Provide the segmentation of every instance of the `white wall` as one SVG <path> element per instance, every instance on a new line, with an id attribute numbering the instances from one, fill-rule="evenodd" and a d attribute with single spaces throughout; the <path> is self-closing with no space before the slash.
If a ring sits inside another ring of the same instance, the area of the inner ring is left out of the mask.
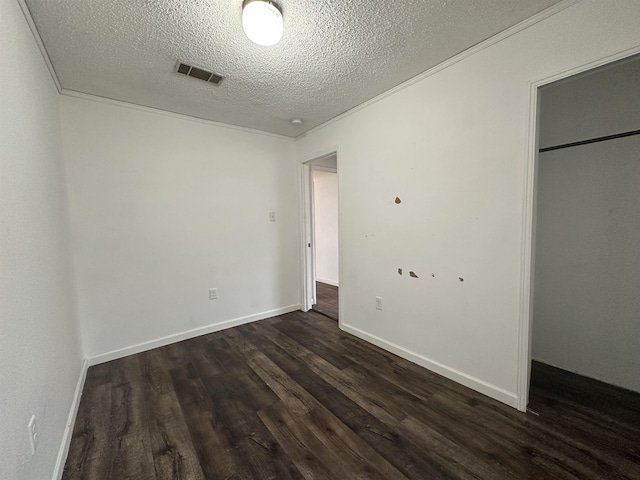
<path id="1" fill-rule="evenodd" d="M 314 210 L 316 258 L 316 280 L 331 285 L 338 286 L 339 276 L 338 231 L 338 173 L 316 170 L 312 171 L 314 186 Z"/>
<path id="2" fill-rule="evenodd" d="M 594 378 L 635 390 L 640 391 L 640 218 L 640 137 L 629 137 L 600 143 L 541 153 L 539 159 L 538 201 L 533 336 L 533 358 Z M 540 146 L 546 147 L 640 128 L 640 60 L 622 65 L 545 88 L 541 91 L 540 118 Z"/>
<path id="3" fill-rule="evenodd" d="M 296 308 L 300 299 L 299 248 L 297 237 L 297 177 L 291 139 L 247 132 L 158 113 L 77 98 L 62 97 L 63 134 L 72 224 L 73 253 L 76 267 L 79 313 L 83 326 L 83 344 L 87 356 L 95 356 L 191 330 L 287 307 Z M 208 300 L 208 288 L 218 288 L 218 300 Z M 277 212 L 275 224 L 268 219 L 271 211 Z"/>
<path id="4" fill-rule="evenodd" d="M 341 165 L 340 201 L 344 267 L 341 278 L 342 327 L 511 405 L 518 405 L 517 388 L 521 272 L 530 82 L 639 45 L 640 2 L 630 0 L 613 2 L 584 0 L 470 56 L 304 136 L 295 143 L 299 160 L 313 158 L 314 153 L 338 146 Z M 374 296 L 383 296 L 384 311 L 375 310 Z M 414 271 L 419 278 L 408 277 L 407 271 Z"/>
<path id="5" fill-rule="evenodd" d="M 60 135 L 59 96 L 17 2 L 0 2 L 0 62 L 3 67 L 0 76 L 0 336 L 0 478 L 8 480 L 21 479 L 29 480 L 51 478 L 80 372 L 82 357 L 79 346 L 68 235 L 68 221 Z M 36 414 L 39 433 L 39 445 L 35 456 L 30 457 L 27 425 L 32 414 Z"/>

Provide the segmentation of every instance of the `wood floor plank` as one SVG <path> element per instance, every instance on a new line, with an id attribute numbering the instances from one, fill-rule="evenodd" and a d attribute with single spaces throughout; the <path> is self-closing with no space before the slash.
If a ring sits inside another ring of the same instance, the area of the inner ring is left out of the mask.
<path id="1" fill-rule="evenodd" d="M 186 479 L 201 480 L 205 478 L 177 397 L 174 390 L 169 370 L 171 366 L 156 349 L 139 355 L 145 399 L 149 409 L 152 413 L 149 417 L 149 435 L 157 480 L 179 480 Z"/>
<path id="2" fill-rule="evenodd" d="M 298 442 L 306 447 L 307 452 L 311 452 L 319 458 L 321 465 L 331 472 L 330 478 L 369 479 L 387 480 L 384 476 L 371 465 L 345 447 L 346 445 L 334 437 L 332 442 L 325 434 L 320 425 L 315 424 L 313 420 L 318 418 L 317 414 L 313 417 L 309 415 L 294 418 L 287 407 L 281 403 L 276 403 L 267 409 L 270 418 L 280 424 L 284 424 L 290 429 L 290 436 L 295 437 Z M 325 409 L 325 417 L 331 415 Z M 398 478 L 402 478 L 401 474 Z"/>
<path id="3" fill-rule="evenodd" d="M 276 404 L 268 408 L 258 412 L 259 417 L 276 439 L 301 474 L 304 479 L 313 480 L 330 480 L 335 478 L 327 467 L 304 442 L 302 439 L 298 438 L 287 422 L 278 416 L 277 412 L 273 408 Z"/>
<path id="4" fill-rule="evenodd" d="M 532 384 L 534 391 L 545 395 L 547 399 L 553 398 L 554 401 L 570 404 L 572 408 L 578 411 L 599 412 L 599 416 L 593 416 L 594 420 L 601 420 L 610 425 L 616 425 L 624 429 L 632 429 L 636 432 L 640 432 L 640 406 L 637 402 L 637 393 L 632 391 L 611 385 L 538 362 L 532 362 Z"/>
<path id="5" fill-rule="evenodd" d="M 299 417 L 293 417 L 286 405 L 279 402 L 274 404 L 265 410 L 270 420 L 279 424 L 281 429 L 286 424 L 289 437 L 305 447 L 308 453 L 311 453 L 319 459 L 318 463 L 331 473 L 329 478 L 368 479 L 386 480 L 377 470 L 357 456 L 352 454 L 349 450 L 345 450 L 343 442 L 328 442 L 324 434 L 320 435 L 325 439 L 324 443 L 311 429 L 313 422 L 309 416 Z M 322 432 L 318 428 L 314 428 L 315 432 Z"/>
<path id="6" fill-rule="evenodd" d="M 201 467 L 205 476 L 209 480 L 225 480 L 229 478 L 250 478 L 242 459 L 235 455 L 236 447 L 232 437 L 223 421 L 219 420 L 219 414 L 213 407 L 213 403 L 206 390 L 195 368 L 190 364 L 184 364 L 171 370 L 171 375 L 176 393 Z"/>
<path id="7" fill-rule="evenodd" d="M 316 282 L 316 302 L 312 307 L 313 310 L 318 312 L 335 321 L 338 321 L 339 317 L 339 288 L 322 282 Z"/>
<path id="8" fill-rule="evenodd" d="M 381 456 L 362 439 L 358 436 L 325 408 L 321 406 L 309 412 L 302 420 L 308 420 L 306 424 L 311 431 L 318 437 L 327 448 L 332 449 L 343 456 L 343 460 L 359 466 L 364 478 L 396 479 L 401 480 L 407 478 L 396 468 Z"/>
<path id="9" fill-rule="evenodd" d="M 63 477 L 67 480 L 89 480 L 104 477 L 108 471 L 111 459 L 110 450 L 111 441 L 109 436 L 111 416 L 111 383 L 100 382 L 95 384 L 82 396 L 73 430 L 71 443 L 64 469 Z"/>
<path id="10" fill-rule="evenodd" d="M 255 326 L 257 333 L 272 341 L 276 345 L 299 358 L 304 360 L 306 367 L 340 391 L 357 404 L 382 421 L 388 424 L 396 424 L 407 416 L 402 410 L 387 407 L 387 392 L 381 392 L 379 388 L 372 388 L 367 384 L 363 384 L 360 377 L 353 374 L 349 367 L 341 370 L 323 358 L 318 356 L 298 343 L 287 335 L 267 325 Z"/>
<path id="11" fill-rule="evenodd" d="M 443 462 L 455 465 L 454 470 L 460 480 L 507 478 L 513 476 L 511 472 L 503 467 L 500 463 L 483 460 L 483 456 L 470 453 L 474 451 L 468 449 L 463 445 L 447 437 L 447 435 L 412 417 L 407 417 L 398 426 L 398 430 L 417 444 L 422 445 L 436 458 Z"/>
<path id="12" fill-rule="evenodd" d="M 557 468 L 552 459 L 546 458 L 545 453 L 536 448 L 519 449 L 519 437 L 525 436 L 528 432 L 512 430 L 513 436 L 493 431 L 493 419 L 482 418 L 480 413 L 466 407 L 459 402 L 442 402 L 443 398 L 437 394 L 430 401 L 431 409 L 423 414 L 423 419 L 432 425 L 437 427 L 460 445 L 478 452 L 483 456 L 490 458 L 500 458 L 500 463 L 509 470 L 514 478 L 578 478 L 578 471 L 568 466 L 564 468 Z M 546 467 L 555 467 L 547 471 Z M 501 424 L 502 429 L 507 427 Z"/>
<path id="13" fill-rule="evenodd" d="M 194 360 L 194 364 L 199 371 L 208 378 L 223 378 L 232 385 L 235 392 L 256 411 L 261 409 L 277 400 L 277 396 L 265 382 L 246 361 L 243 354 L 237 347 L 232 348 L 226 338 L 218 338 L 211 342 L 213 349 L 208 351 L 206 356 Z M 216 365 L 219 372 L 225 372 L 219 374 L 215 371 Z M 221 348 L 225 349 L 221 355 Z"/>
<path id="14" fill-rule="evenodd" d="M 184 479 L 205 480 L 302 479 L 464 479 L 640 480 L 640 395 L 543 365 L 533 363 L 530 405 L 537 414 L 524 414 L 339 330 L 336 322 L 314 312 L 296 312 L 198 337 L 89 368 L 62 479 Z"/>
<path id="15" fill-rule="evenodd" d="M 286 330 L 286 334 L 298 342 L 298 343 L 333 365 L 339 369 L 345 368 L 354 363 L 341 353 L 308 335 L 304 328 L 298 322 L 287 322 L 286 327 L 282 321 L 273 327 Z"/>
<path id="16" fill-rule="evenodd" d="M 210 375 L 205 368 L 199 368 L 199 374 L 206 390 L 213 403 L 213 407 L 219 418 L 218 424 L 222 424 L 235 448 L 234 455 L 243 462 L 250 472 L 249 478 L 262 479 L 293 479 L 300 478 L 300 474 L 288 456 L 284 453 L 257 414 L 257 410 L 271 403 L 271 398 L 276 399 L 275 395 L 263 382 L 264 388 L 257 388 L 250 390 L 259 394 L 261 398 L 252 398 L 247 395 L 246 381 L 247 377 L 239 376 L 232 374 Z M 256 381 L 262 383 L 261 379 L 256 375 Z"/>
<path id="17" fill-rule="evenodd" d="M 317 401 L 308 395 L 304 390 L 273 362 L 265 356 L 261 356 L 249 361 L 251 367 L 265 382 L 274 392 L 285 405 L 296 415 L 304 415 L 314 408 Z"/>
<path id="18" fill-rule="evenodd" d="M 151 398 L 156 395 L 164 395 L 173 392 L 173 386 L 169 370 L 174 367 L 173 363 L 167 360 L 160 349 L 153 349 L 139 354 L 140 366 L 145 388 L 145 394 L 147 398 Z"/>
<path id="19" fill-rule="evenodd" d="M 243 326 L 240 330 L 274 362 L 346 425 L 363 438 L 381 455 L 385 458 L 408 478 L 421 479 L 425 478 L 440 479 L 453 479 L 455 476 L 426 456 L 415 445 L 403 438 L 394 430 L 360 407 L 308 369 L 297 364 L 296 360 L 274 344 L 252 332 L 250 326 Z"/>
<path id="20" fill-rule="evenodd" d="M 149 429 L 152 453 L 154 461 L 156 476 L 158 480 L 204 480 L 205 478 L 189 432 L 183 417 L 180 405 L 174 392 L 155 396 L 149 404 L 153 413 L 150 419 Z"/>
<path id="21" fill-rule="evenodd" d="M 101 364 L 92 366 L 88 368 L 85 383 L 86 388 L 93 388 L 103 384 L 112 382 L 111 368 L 112 362 L 106 362 Z"/>
<path id="22" fill-rule="evenodd" d="M 350 455 L 352 462 L 356 463 L 362 459 L 366 459 L 366 464 L 372 466 L 373 470 L 369 471 L 367 478 L 377 478 L 381 470 L 383 478 L 406 478 L 397 470 L 329 412 L 326 408 L 296 383 L 255 346 L 243 340 L 242 335 L 235 331 L 227 333 L 227 337 L 233 338 L 235 344 L 242 345 L 251 365 L 257 370 L 263 370 L 263 366 L 267 366 L 263 378 L 273 388 L 292 414 L 300 415 L 310 411 L 305 417 L 308 427 L 316 432 L 318 437 L 327 444 L 335 447 L 345 455 Z M 305 365 L 310 366 L 314 361 L 319 362 L 320 368 L 337 369 L 323 359 L 317 356 L 281 333 L 268 324 L 257 326 L 252 326 L 252 330 L 272 340 L 276 339 L 282 341 L 276 344 L 304 361 Z M 362 471 L 368 472 L 363 466 Z"/>
<path id="23" fill-rule="evenodd" d="M 113 362 L 112 366 L 114 378 L 120 381 L 112 385 L 111 398 L 111 417 L 109 434 L 111 442 L 110 450 L 111 460 L 108 478 L 113 479 L 131 479 L 150 480 L 155 479 L 155 468 L 150 444 L 148 411 L 146 406 L 139 365 L 139 357 L 131 356 Z"/>
<path id="24" fill-rule="evenodd" d="M 262 371 L 266 383 L 277 392 L 281 400 L 279 411 L 282 417 L 282 404 L 287 408 L 289 429 L 295 428 L 291 425 L 294 416 L 299 416 L 309 412 L 302 420 L 306 426 L 316 433 L 319 440 L 327 448 L 339 451 L 350 459 L 351 464 L 358 465 L 361 461 L 360 470 L 351 472 L 348 477 L 333 477 L 337 478 L 405 478 L 400 472 L 387 462 L 336 418 L 314 398 L 297 384 L 265 355 L 253 345 L 243 340 L 242 336 L 236 332 L 228 332 L 226 336 L 234 339 L 234 343 L 240 345 L 247 356 L 249 364 L 258 371 Z M 266 323 L 255 330 L 258 334 L 268 331 L 284 341 L 284 348 L 299 358 L 304 357 L 307 367 L 312 360 L 313 356 L 323 367 L 336 369 L 333 366 L 284 336 Z M 334 459 L 330 463 L 345 463 L 340 459 Z M 261 413 L 261 418 L 270 411 Z M 276 421 L 272 416 L 270 421 Z M 340 437 L 336 436 L 339 431 Z M 317 440 L 314 445 L 318 445 Z"/>
<path id="25" fill-rule="evenodd" d="M 440 375 L 420 367 L 378 347 L 370 344 L 354 336 L 342 333 L 332 325 L 331 321 L 315 313 L 302 314 L 295 311 L 287 322 L 298 320 L 308 326 L 307 334 L 317 339 L 317 341 L 333 348 L 352 361 L 353 364 L 364 365 L 370 371 L 412 394 L 426 399 L 438 392 L 444 391 L 464 395 L 468 395 L 468 388 L 451 381 Z M 280 328 L 286 328 L 284 321 Z M 313 332 L 322 332 L 321 336 Z"/>

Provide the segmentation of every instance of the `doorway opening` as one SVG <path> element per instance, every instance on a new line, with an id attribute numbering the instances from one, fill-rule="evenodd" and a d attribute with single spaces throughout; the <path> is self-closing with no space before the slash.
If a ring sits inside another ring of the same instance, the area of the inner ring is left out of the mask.
<path id="1" fill-rule="evenodd" d="M 334 151 L 301 164 L 302 181 L 304 198 L 305 256 L 304 309 L 316 311 L 336 321 L 340 321 L 339 294 L 340 260 L 338 186 L 338 153 Z"/>
<path id="2" fill-rule="evenodd" d="M 625 421 L 640 416 L 640 279 L 640 203 L 637 191 L 640 178 L 640 54 L 621 59 L 559 79 L 533 86 L 532 104 L 536 109 L 537 137 L 530 189 L 531 213 L 528 274 L 529 278 L 527 368 L 523 393 L 524 406 L 543 416 L 548 404 L 566 405 L 566 421 L 570 423 L 572 415 L 615 416 L 624 430 Z"/>

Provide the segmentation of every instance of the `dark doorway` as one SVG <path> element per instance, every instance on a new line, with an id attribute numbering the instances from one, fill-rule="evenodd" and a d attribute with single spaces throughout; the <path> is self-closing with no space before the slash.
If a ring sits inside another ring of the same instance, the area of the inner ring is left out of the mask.
<path id="1" fill-rule="evenodd" d="M 312 306 L 312 310 L 322 314 L 334 320 L 338 321 L 339 319 L 338 307 L 339 303 L 339 288 L 328 284 L 316 281 L 316 296 L 317 294 L 316 304 Z"/>

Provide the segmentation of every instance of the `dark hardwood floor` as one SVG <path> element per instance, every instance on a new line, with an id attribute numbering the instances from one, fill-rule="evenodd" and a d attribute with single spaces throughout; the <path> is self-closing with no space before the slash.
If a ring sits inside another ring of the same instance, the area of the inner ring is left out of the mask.
<path id="1" fill-rule="evenodd" d="M 320 282 L 316 282 L 316 304 L 312 306 L 313 310 L 322 314 L 334 320 L 338 321 L 339 317 L 338 300 L 339 302 L 339 288 L 337 287 Z"/>
<path id="2" fill-rule="evenodd" d="M 640 479 L 640 395 L 598 385 L 539 364 L 534 367 L 531 406 L 539 415 L 521 413 L 338 330 L 337 323 L 316 313 L 297 312 L 192 339 L 89 368 L 63 479 L 338 479 Z"/>

